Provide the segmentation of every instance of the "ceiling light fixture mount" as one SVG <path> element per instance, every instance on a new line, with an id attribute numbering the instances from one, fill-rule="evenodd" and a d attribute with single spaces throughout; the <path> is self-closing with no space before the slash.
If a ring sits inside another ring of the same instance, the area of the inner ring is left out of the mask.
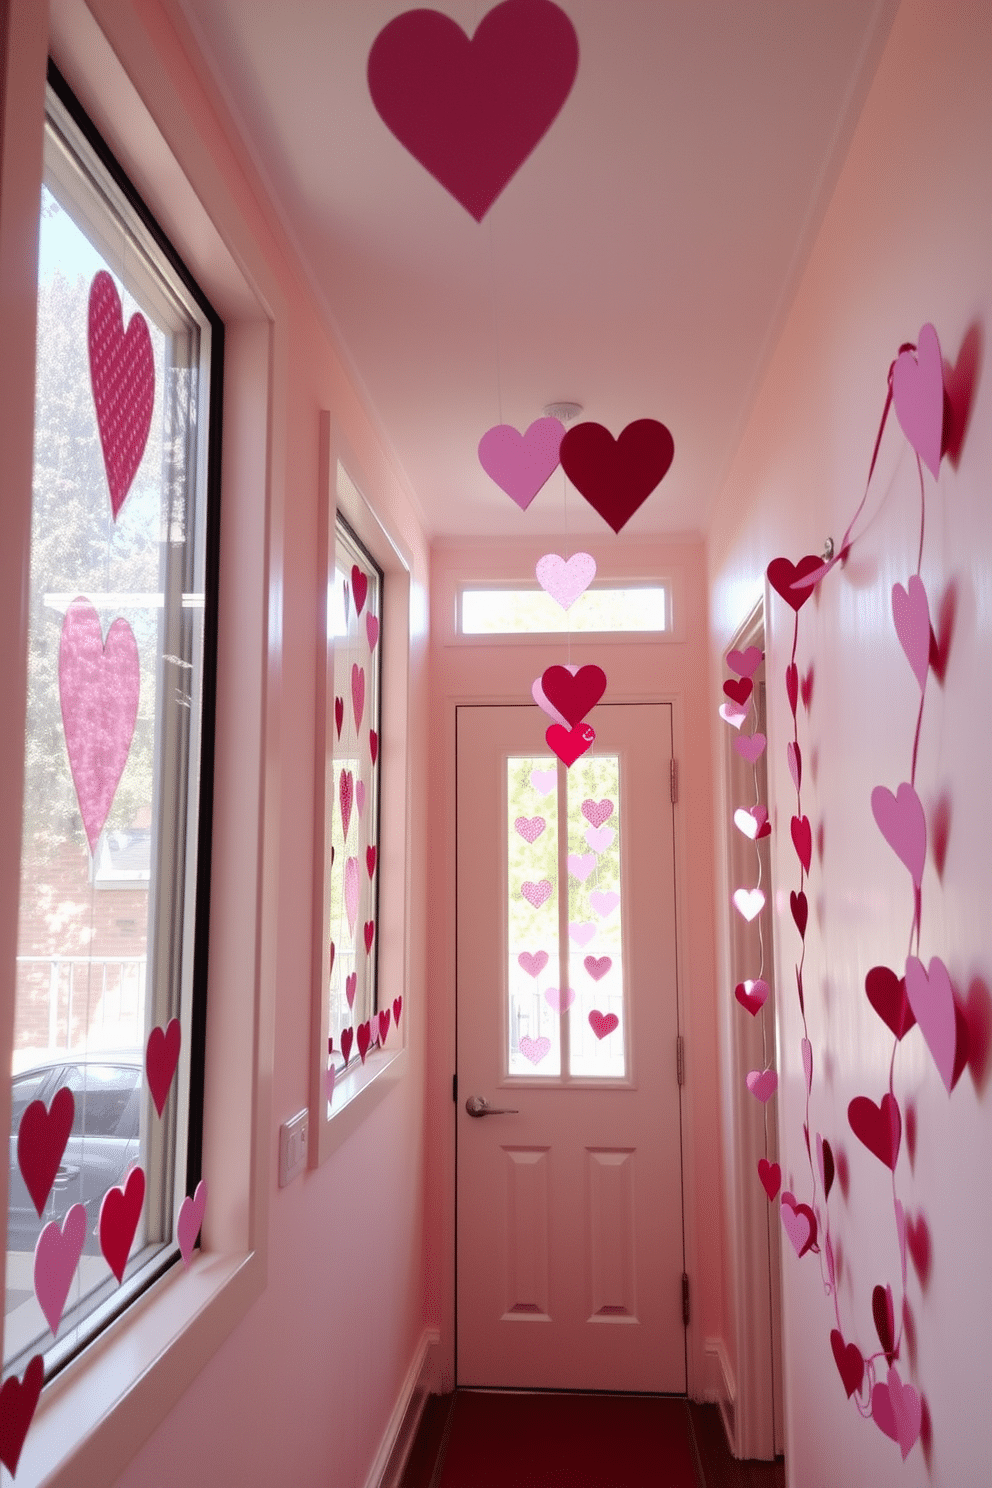
<path id="1" fill-rule="evenodd" d="M 583 410 L 582 404 L 571 401 L 560 401 L 547 404 L 542 410 L 542 416 L 557 418 L 563 423 L 567 423 L 579 415 Z"/>

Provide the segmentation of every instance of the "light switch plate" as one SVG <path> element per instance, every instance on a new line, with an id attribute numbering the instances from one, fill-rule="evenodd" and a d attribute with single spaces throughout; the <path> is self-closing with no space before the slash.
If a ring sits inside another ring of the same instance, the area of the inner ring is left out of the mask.
<path id="1" fill-rule="evenodd" d="M 279 1186 L 284 1187 L 306 1168 L 308 1155 L 309 1110 L 305 1108 L 280 1126 Z"/>

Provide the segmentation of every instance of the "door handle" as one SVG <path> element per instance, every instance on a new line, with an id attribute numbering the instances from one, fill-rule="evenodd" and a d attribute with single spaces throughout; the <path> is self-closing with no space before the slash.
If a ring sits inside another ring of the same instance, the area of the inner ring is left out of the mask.
<path id="1" fill-rule="evenodd" d="M 479 1118 L 490 1115 L 507 1114 L 519 1114 L 518 1110 L 511 1108 L 492 1108 L 483 1096 L 474 1095 L 467 1098 L 465 1105 L 466 1110 L 470 1117 Z"/>

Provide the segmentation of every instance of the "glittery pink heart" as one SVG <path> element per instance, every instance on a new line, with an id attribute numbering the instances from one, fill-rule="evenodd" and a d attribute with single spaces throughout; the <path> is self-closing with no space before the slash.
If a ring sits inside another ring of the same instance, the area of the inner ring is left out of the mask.
<path id="1" fill-rule="evenodd" d="M 533 908 L 538 909 L 547 901 L 553 890 L 553 884 L 547 880 L 543 880 L 537 883 L 526 881 L 521 886 L 520 892 Z"/>
<path id="2" fill-rule="evenodd" d="M 615 838 L 615 831 L 608 827 L 595 828 L 590 826 L 584 833 L 585 841 L 594 852 L 601 853 L 611 846 Z"/>
<path id="3" fill-rule="evenodd" d="M 124 331 L 122 303 L 111 275 L 103 269 L 95 275 L 90 290 L 88 312 L 88 341 L 91 384 L 113 515 L 116 520 L 128 494 L 144 454 L 153 413 L 155 376 L 153 351 L 147 322 L 140 312 L 133 315 Z"/>
<path id="4" fill-rule="evenodd" d="M 551 1045 L 550 1039 L 546 1037 L 540 1037 L 533 1040 L 525 1036 L 520 1038 L 519 1045 L 520 1051 L 531 1063 L 536 1065 L 542 1061 L 550 1051 Z"/>
<path id="5" fill-rule="evenodd" d="M 596 574 L 597 568 L 595 560 L 589 553 L 579 552 L 572 555 L 567 561 L 555 553 L 547 554 L 537 561 L 535 573 L 541 588 L 566 611 L 588 589 Z"/>
<path id="6" fill-rule="evenodd" d="M 583 965 L 588 974 L 594 981 L 599 982 L 610 970 L 612 966 L 612 958 L 605 955 L 599 958 L 589 955 L 584 958 Z"/>
<path id="7" fill-rule="evenodd" d="M 518 954 L 518 964 L 530 976 L 536 978 L 549 962 L 548 952 L 542 950 L 533 953 L 525 951 Z"/>
<path id="8" fill-rule="evenodd" d="M 546 823 L 544 817 L 536 816 L 530 819 L 522 816 L 516 818 L 514 824 L 516 832 L 531 845 L 545 831 Z"/>
<path id="9" fill-rule="evenodd" d="M 602 1040 L 618 1027 L 619 1021 L 618 1015 L 614 1013 L 605 1014 L 598 1010 L 592 1009 L 588 1016 L 590 1026 L 598 1039 Z"/>
<path id="10" fill-rule="evenodd" d="M 342 836 L 347 839 L 354 796 L 354 778 L 351 771 L 342 769 L 339 778 L 339 802 L 342 826 Z"/>
<path id="11" fill-rule="evenodd" d="M 613 800 L 603 799 L 598 802 L 590 798 L 583 801 L 581 808 L 582 814 L 592 827 L 599 828 L 611 817 L 615 809 Z"/>

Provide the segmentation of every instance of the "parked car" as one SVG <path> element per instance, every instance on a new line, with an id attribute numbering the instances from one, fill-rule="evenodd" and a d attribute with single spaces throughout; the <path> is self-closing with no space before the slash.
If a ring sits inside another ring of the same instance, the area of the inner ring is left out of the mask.
<path id="1" fill-rule="evenodd" d="M 139 1132 L 143 1064 L 140 1052 L 51 1061 L 13 1076 L 7 1251 L 33 1251 L 42 1228 L 53 1218 L 61 1223 L 74 1203 L 84 1203 L 88 1217 L 86 1253 L 99 1253 L 99 1242 L 96 1232 L 101 1201 L 107 1189 L 120 1183 L 140 1155 Z M 72 1128 L 52 1189 L 40 1219 L 20 1171 L 17 1154 L 17 1134 L 24 1111 L 37 1098 L 49 1106 L 57 1091 L 67 1086 L 74 1092 L 75 1108 Z"/>

